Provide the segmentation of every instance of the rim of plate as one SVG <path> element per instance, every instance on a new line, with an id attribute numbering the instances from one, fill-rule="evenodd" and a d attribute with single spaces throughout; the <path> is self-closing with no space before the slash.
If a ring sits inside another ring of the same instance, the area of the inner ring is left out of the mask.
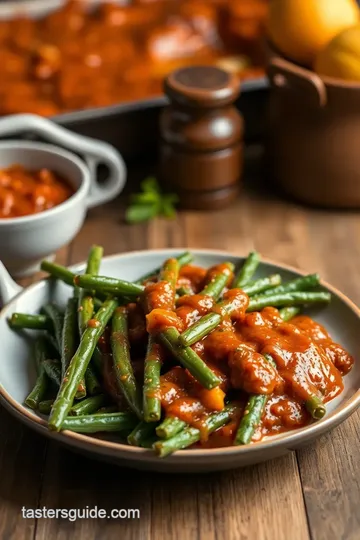
<path id="1" fill-rule="evenodd" d="M 319 436 L 334 424 L 334 427 L 350 416 L 360 405 L 360 386 L 356 393 L 337 409 L 324 418 L 305 427 L 267 438 L 250 445 L 203 449 L 179 450 L 165 459 L 175 461 L 177 456 L 183 458 L 189 457 L 200 458 L 240 455 L 267 449 L 281 447 L 285 445 L 290 446 L 312 437 Z M 58 432 L 49 431 L 45 420 L 29 410 L 10 396 L 0 383 L 0 397 L 10 412 L 28 425 L 34 424 L 34 428 L 50 437 L 73 446 L 79 447 L 98 454 L 104 454 L 100 450 L 118 451 L 127 453 L 129 458 L 135 459 L 137 455 L 148 456 L 163 461 L 149 449 L 138 448 L 121 443 L 94 438 L 90 436 L 66 430 Z M 228 256 L 240 259 L 247 256 L 226 251 L 186 247 L 131 251 L 104 257 L 104 261 L 121 258 L 130 257 L 138 258 L 151 254 L 174 254 L 189 251 L 195 255 Z M 333 295 L 337 296 L 360 318 L 360 309 L 343 293 L 322 279 L 320 284 L 329 290 Z M 307 272 L 286 264 L 280 263 L 264 257 L 261 262 L 305 276 Z M 8 309 L 14 301 L 47 279 L 40 280 L 21 291 L 7 304 L 0 311 L 0 317 L 3 317 Z M 68 267 L 72 269 L 80 268 L 87 263 L 84 261 Z"/>

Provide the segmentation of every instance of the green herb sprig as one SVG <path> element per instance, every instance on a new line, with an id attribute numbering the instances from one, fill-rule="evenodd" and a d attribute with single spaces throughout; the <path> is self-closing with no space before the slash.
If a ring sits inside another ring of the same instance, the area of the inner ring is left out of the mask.
<path id="1" fill-rule="evenodd" d="M 132 224 L 148 221 L 157 217 L 164 217 L 170 219 L 174 219 L 176 216 L 176 210 L 175 206 L 178 202 L 178 195 L 171 193 L 163 193 L 155 177 L 147 177 L 141 184 L 142 192 L 131 195 L 131 201 L 126 211 L 125 218 L 127 223 Z"/>

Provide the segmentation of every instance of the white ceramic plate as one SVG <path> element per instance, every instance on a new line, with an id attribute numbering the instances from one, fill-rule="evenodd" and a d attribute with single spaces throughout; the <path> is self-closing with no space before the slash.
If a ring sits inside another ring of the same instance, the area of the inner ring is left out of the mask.
<path id="1" fill-rule="evenodd" d="M 360 404 L 360 310 L 348 299 L 338 291 L 326 283 L 321 284 L 334 295 L 329 307 L 313 310 L 311 315 L 329 330 L 334 340 L 340 342 L 356 359 L 353 369 L 344 379 L 345 385 L 343 393 L 327 405 L 328 412 L 322 420 L 301 429 L 269 438 L 258 443 L 242 447 L 196 450 L 184 450 L 164 459 L 157 458 L 152 451 L 128 446 L 115 442 L 70 432 L 52 433 L 47 429 L 45 420 L 23 405 L 23 401 L 32 388 L 36 377 L 35 370 L 29 358 L 29 341 L 34 334 L 28 333 L 29 338 L 25 339 L 9 329 L 7 319 L 14 311 L 37 313 L 44 303 L 53 300 L 64 307 L 72 289 L 61 283 L 53 285 L 46 279 L 18 293 L 0 313 L 0 340 L 1 346 L 0 369 L 0 400 L 14 416 L 39 432 L 82 451 L 90 452 L 104 459 L 141 469 L 149 469 L 167 472 L 200 472 L 231 469 L 278 457 L 312 441 L 345 420 Z M 186 249 L 173 249 L 127 253 L 106 258 L 102 261 L 101 274 L 131 280 L 135 280 L 143 274 L 159 266 L 167 258 L 180 253 Z M 207 267 L 226 260 L 238 263 L 244 259 L 232 257 L 222 251 L 192 250 L 196 264 Z M 298 270 L 265 260 L 257 272 L 258 277 L 279 272 L 285 281 L 304 274 Z M 6 295 L 12 288 L 12 284 L 0 270 L 0 290 Z M 78 270 L 83 270 L 83 264 L 74 267 Z"/>

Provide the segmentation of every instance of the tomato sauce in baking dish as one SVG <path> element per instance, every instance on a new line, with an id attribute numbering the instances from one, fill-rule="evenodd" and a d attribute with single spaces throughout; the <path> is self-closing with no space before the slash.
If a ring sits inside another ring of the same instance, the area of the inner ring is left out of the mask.
<path id="1" fill-rule="evenodd" d="M 262 76 L 264 60 L 261 39 L 269 0 L 183 0 L 131 0 L 118 4 L 102 1 L 95 7 L 84 1 L 69 1 L 61 8 L 37 20 L 19 16 L 9 20 L 0 20 L 0 114 L 27 112 L 48 116 L 68 111 L 112 105 L 124 101 L 131 101 L 161 94 L 163 78 L 174 69 L 191 64 L 215 64 L 236 72 L 243 78 Z"/>

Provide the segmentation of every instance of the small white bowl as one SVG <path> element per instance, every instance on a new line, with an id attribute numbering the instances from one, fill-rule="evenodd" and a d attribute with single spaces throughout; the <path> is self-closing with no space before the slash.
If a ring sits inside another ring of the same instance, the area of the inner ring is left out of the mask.
<path id="1" fill-rule="evenodd" d="M 61 127 L 46 119 L 32 115 L 25 114 L 6 117 L 0 121 L 0 137 L 8 137 L 30 132 L 53 144 L 33 141 L 15 140 L 0 142 L 0 169 L 17 163 L 29 169 L 48 168 L 67 180 L 75 190 L 74 194 L 63 203 L 49 210 L 28 216 L 13 218 L 0 218 L 0 259 L 12 275 L 18 277 L 30 274 L 36 270 L 41 260 L 50 256 L 61 247 L 71 242 L 81 228 L 85 218 L 87 209 L 104 203 L 116 197 L 124 187 L 126 176 L 126 167 L 120 154 L 111 146 L 104 142 L 77 135 Z M 105 164 L 110 172 L 105 183 L 98 184 L 96 176 L 98 164 Z M 83 156 L 84 161 L 77 156 L 72 151 Z"/>

